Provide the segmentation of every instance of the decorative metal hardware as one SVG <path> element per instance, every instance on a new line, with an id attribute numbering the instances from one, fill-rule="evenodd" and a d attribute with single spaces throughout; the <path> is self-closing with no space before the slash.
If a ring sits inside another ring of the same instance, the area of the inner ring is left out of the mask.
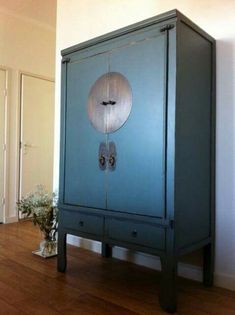
<path id="1" fill-rule="evenodd" d="M 108 100 L 110 101 L 106 102 L 104 101 L 99 104 L 106 106 L 109 105 L 114 105 L 117 103 L 114 101 Z"/>
<path id="2" fill-rule="evenodd" d="M 91 123 L 94 128 L 100 132 L 107 134 L 115 131 L 122 127 L 127 120 L 130 114 L 132 105 L 132 93 L 130 85 L 128 81 L 121 73 L 115 72 L 111 72 L 103 75 L 96 80 L 91 88 L 88 98 L 87 106 L 88 116 Z"/>
<path id="3" fill-rule="evenodd" d="M 99 148 L 99 152 L 98 157 L 99 167 L 101 170 L 105 170 L 106 168 L 106 164 L 107 154 L 108 156 L 107 152 L 107 148 L 105 143 L 103 142 L 101 142 Z"/>
<path id="4" fill-rule="evenodd" d="M 101 142 L 99 148 L 99 152 L 98 157 L 99 167 L 101 170 L 105 170 L 108 163 L 108 167 L 111 171 L 115 170 L 116 166 L 116 155 L 117 157 L 116 151 L 116 147 L 114 142 L 110 142 L 108 145 L 108 149 L 107 146 L 104 142 Z"/>
<path id="5" fill-rule="evenodd" d="M 62 60 L 62 64 L 69 63 L 70 62 L 70 58 L 66 57 L 68 58 L 63 58 Z"/>
<path id="6" fill-rule="evenodd" d="M 168 31 L 174 28 L 175 26 L 173 24 L 169 24 L 160 29 L 160 32 L 163 32 Z"/>
<path id="7" fill-rule="evenodd" d="M 116 161 L 115 160 L 115 156 L 111 155 L 109 158 L 109 165 L 112 167 L 114 167 Z"/>
<path id="8" fill-rule="evenodd" d="M 102 167 L 105 166 L 106 160 L 105 156 L 103 155 L 102 154 L 99 158 L 99 162 Z"/>
<path id="9" fill-rule="evenodd" d="M 114 171 L 116 167 L 116 156 L 117 156 L 115 143 L 114 142 L 110 142 L 109 145 L 109 150 L 108 148 L 109 153 L 109 157 L 108 162 L 109 170 Z"/>

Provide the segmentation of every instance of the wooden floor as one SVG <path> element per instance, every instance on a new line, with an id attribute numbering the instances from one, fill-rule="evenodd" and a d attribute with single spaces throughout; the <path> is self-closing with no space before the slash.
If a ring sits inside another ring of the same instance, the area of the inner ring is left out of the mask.
<path id="1" fill-rule="evenodd" d="M 37 227 L 33 226 L 31 222 L 18 223 L 0 226 L 0 315 L 16 314 L 44 315 L 48 314 L 105 315 L 127 315 L 142 314 L 146 315 L 165 314 L 160 308 L 158 301 L 158 297 L 160 274 L 155 271 L 129 263 L 110 258 L 106 259 L 95 253 L 70 246 L 68 248 L 68 271 L 64 274 L 56 272 L 56 257 L 46 260 L 31 254 L 32 250 L 36 249 L 40 240 L 40 234 Z M 235 292 L 217 288 L 206 289 L 200 283 L 179 279 L 178 302 L 178 314 L 193 315 L 230 315 L 235 314 Z"/>

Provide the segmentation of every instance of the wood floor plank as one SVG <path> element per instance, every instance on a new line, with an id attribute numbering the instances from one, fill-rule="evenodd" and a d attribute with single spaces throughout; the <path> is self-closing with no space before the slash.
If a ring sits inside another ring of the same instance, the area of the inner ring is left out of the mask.
<path id="1" fill-rule="evenodd" d="M 13 306 L 7 303 L 1 299 L 0 300 L 0 314 L 5 315 L 23 315 L 27 314 L 25 313 L 16 307 Z"/>
<path id="2" fill-rule="evenodd" d="M 101 315 L 99 314 L 108 315 L 121 315 L 119 314 L 126 315 L 138 315 L 138 313 L 129 310 L 114 303 L 112 303 L 108 301 L 97 297 L 91 294 L 86 293 L 81 295 L 80 295 L 78 299 L 76 304 L 74 304 L 68 308 L 63 310 L 62 309 L 62 313 L 67 314 L 80 314 Z"/>
<path id="3" fill-rule="evenodd" d="M 59 315 L 62 314 L 58 312 L 51 307 L 50 308 L 49 302 L 47 306 L 47 304 L 43 303 L 39 300 L 31 299 L 27 299 L 17 302 L 14 303 L 14 307 L 23 312 L 23 314 L 32 315 Z"/>
<path id="4" fill-rule="evenodd" d="M 17 289 L 12 287 L 5 283 L 1 281 L 0 282 L 0 295 L 1 299 L 5 301 L 6 303 L 11 304 L 14 302 L 16 302 L 21 301 L 25 299 L 25 294 L 21 291 Z"/>

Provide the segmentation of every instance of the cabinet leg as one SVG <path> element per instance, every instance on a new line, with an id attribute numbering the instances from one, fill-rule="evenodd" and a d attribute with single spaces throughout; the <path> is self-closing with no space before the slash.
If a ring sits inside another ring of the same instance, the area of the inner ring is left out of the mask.
<path id="1" fill-rule="evenodd" d="M 203 282 L 205 286 L 212 286 L 213 284 L 214 265 L 214 247 L 212 243 L 208 244 L 203 248 L 203 260 L 204 258 L 203 265 Z"/>
<path id="2" fill-rule="evenodd" d="M 176 286 L 177 268 L 177 261 L 173 258 L 161 258 L 162 273 L 161 278 L 160 294 L 159 298 L 161 307 L 166 311 L 172 313 L 176 312 L 177 304 Z"/>
<path id="3" fill-rule="evenodd" d="M 111 257 L 112 255 L 112 248 L 109 244 L 105 243 L 102 243 L 102 256 L 105 257 Z"/>
<path id="4" fill-rule="evenodd" d="M 60 272 L 65 272 L 67 263 L 66 245 L 66 242 L 67 234 L 63 232 L 59 231 L 58 236 L 58 249 L 57 266 L 57 270 Z"/>

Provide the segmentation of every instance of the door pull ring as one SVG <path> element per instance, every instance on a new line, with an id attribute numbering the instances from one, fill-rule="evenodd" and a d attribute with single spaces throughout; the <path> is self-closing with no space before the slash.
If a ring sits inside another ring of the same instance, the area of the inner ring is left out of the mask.
<path id="1" fill-rule="evenodd" d="M 110 155 L 109 160 L 109 165 L 112 167 L 116 166 L 115 165 L 116 160 L 114 155 Z"/>
<path id="2" fill-rule="evenodd" d="M 105 166 L 106 163 L 106 159 L 104 155 L 101 155 L 99 158 L 99 163 L 101 167 Z"/>

